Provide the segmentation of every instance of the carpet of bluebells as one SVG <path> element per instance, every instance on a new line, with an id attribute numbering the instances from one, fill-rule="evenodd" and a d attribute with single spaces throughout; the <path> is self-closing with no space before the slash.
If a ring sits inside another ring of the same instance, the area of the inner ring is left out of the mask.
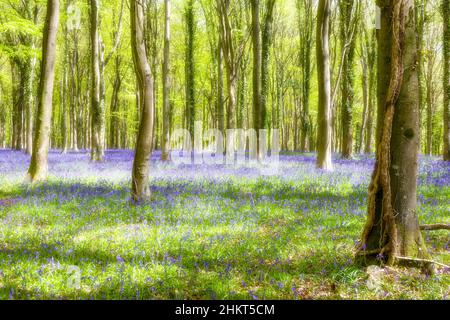
<path id="1" fill-rule="evenodd" d="M 160 153 L 153 154 L 151 169 L 152 202 L 134 206 L 130 201 L 130 177 L 133 155 L 131 151 L 107 151 L 105 163 L 90 163 L 88 153 L 70 153 L 63 155 L 53 150 L 49 156 L 49 180 L 32 187 L 23 182 L 30 158 L 21 152 L 0 150 L 0 299 L 398 299 L 450 299 L 450 270 L 441 269 L 433 276 L 425 276 L 414 269 L 388 268 L 375 283 L 365 270 L 353 263 L 353 250 L 365 222 L 367 191 L 374 162 L 371 157 L 359 156 L 352 160 L 335 159 L 335 171 L 331 173 L 315 170 L 313 154 L 281 154 L 281 171 L 275 176 L 261 176 L 258 170 L 248 167 L 204 166 L 185 165 L 176 167 L 159 162 Z M 450 222 L 450 164 L 430 157 L 420 159 L 418 199 L 418 209 L 421 223 Z M 447 230 L 424 233 L 428 249 L 436 261 L 450 265 L 450 241 Z"/>

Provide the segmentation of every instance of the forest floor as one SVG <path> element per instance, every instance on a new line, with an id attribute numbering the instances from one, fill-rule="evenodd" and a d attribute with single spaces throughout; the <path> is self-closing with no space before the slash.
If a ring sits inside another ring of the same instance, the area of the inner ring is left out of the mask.
<path id="1" fill-rule="evenodd" d="M 329 173 L 314 169 L 314 154 L 285 154 L 281 156 L 281 173 L 275 176 L 263 177 L 254 169 L 217 166 L 196 166 L 170 167 L 158 162 L 159 152 L 152 159 L 151 183 L 154 199 L 151 203 L 134 206 L 130 203 L 130 178 L 133 153 L 128 151 L 108 151 L 105 163 L 91 164 L 87 153 L 71 153 L 64 155 L 52 150 L 49 157 L 50 180 L 31 188 L 23 183 L 29 160 L 22 152 L 0 151 L 0 299 L 395 299 L 450 299 L 450 271 L 441 269 L 433 276 L 426 276 L 414 269 L 384 269 L 370 274 L 353 263 L 353 249 L 359 237 L 366 218 L 367 189 L 374 162 L 371 158 L 359 156 L 354 160 L 335 160 L 335 172 Z M 450 222 L 450 165 L 435 158 L 422 157 L 420 163 L 418 199 L 421 223 Z M 429 250 L 436 261 L 450 265 L 450 241 L 447 231 L 423 232 Z"/>

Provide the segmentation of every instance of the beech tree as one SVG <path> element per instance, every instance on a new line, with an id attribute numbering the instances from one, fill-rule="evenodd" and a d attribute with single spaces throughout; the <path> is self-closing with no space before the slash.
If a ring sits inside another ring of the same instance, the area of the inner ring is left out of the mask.
<path id="1" fill-rule="evenodd" d="M 144 5 L 142 1 L 138 0 L 132 0 L 130 4 L 131 34 L 132 53 L 136 74 L 136 78 L 139 95 L 139 109 L 141 113 L 139 129 L 136 143 L 132 174 L 132 198 L 136 203 L 145 200 L 150 200 L 151 194 L 149 184 L 149 162 L 152 150 L 153 136 L 154 114 L 153 101 L 154 97 L 153 84 L 153 77 L 147 57 L 145 42 L 145 24 Z"/>
<path id="2" fill-rule="evenodd" d="M 170 0 L 165 0 L 165 19 L 164 24 L 165 28 L 164 35 L 164 47 L 163 70 L 162 74 L 163 78 L 163 122 L 162 145 L 162 160 L 165 161 L 169 160 L 170 138 L 170 114 L 171 110 L 170 105 L 170 78 L 169 74 L 170 66 L 170 26 L 171 4 Z"/>
<path id="3" fill-rule="evenodd" d="M 443 62 L 444 66 L 443 71 L 443 86 L 444 96 L 443 100 L 444 108 L 443 123 L 444 129 L 443 131 L 444 139 L 443 155 L 444 161 L 450 161 L 450 29 L 449 25 L 450 21 L 450 0 L 442 0 L 443 31 Z"/>
<path id="4" fill-rule="evenodd" d="M 91 50 L 91 120 L 91 161 L 102 161 L 104 156 L 104 148 L 103 144 L 104 140 L 104 112 L 105 114 L 104 104 L 101 98 L 101 62 L 100 58 L 101 52 L 101 46 L 99 30 L 99 0 L 90 0 L 90 28 Z"/>
<path id="5" fill-rule="evenodd" d="M 299 65 L 301 72 L 300 78 L 301 80 L 301 124 L 300 151 L 307 151 L 311 150 L 313 144 L 312 137 L 312 125 L 310 117 L 310 91 L 312 67 L 311 54 L 314 41 L 314 35 L 313 37 L 314 27 L 313 0 L 297 0 L 298 22 L 298 27 L 300 35 L 300 50 Z"/>
<path id="6" fill-rule="evenodd" d="M 357 1 L 347 0 L 339 0 L 340 16 L 340 30 L 342 57 L 341 66 L 342 68 L 340 77 L 342 77 L 341 86 L 341 133 L 342 137 L 341 148 L 341 157 L 347 159 L 352 158 L 353 150 L 353 107 L 355 93 L 354 90 L 354 62 L 356 42 L 356 36 L 359 5 Z"/>
<path id="7" fill-rule="evenodd" d="M 38 92 L 38 100 L 36 124 L 36 130 L 33 143 L 33 149 L 30 166 L 28 172 L 31 182 L 35 182 L 46 178 L 48 170 L 48 163 L 47 159 L 48 155 L 52 108 L 52 103 L 55 71 L 56 49 L 56 41 L 59 19 L 59 0 L 47 0 L 47 11 L 42 44 L 42 56 L 40 82 Z"/>
<path id="8" fill-rule="evenodd" d="M 375 167 L 369 189 L 368 208 L 368 216 L 357 255 L 368 264 L 376 258 L 390 265 L 416 258 L 427 258 L 427 251 L 420 231 L 416 207 L 418 142 L 419 125 L 418 85 L 417 64 L 415 23 L 413 11 L 414 7 L 414 0 L 378 0 L 377 4 L 381 11 L 381 28 L 378 35 L 378 116 L 380 120 L 379 139 Z"/>
<path id="9" fill-rule="evenodd" d="M 195 113 L 195 106 L 196 102 L 195 91 L 195 61 L 194 57 L 195 35 L 195 31 L 196 25 L 194 7 L 194 0 L 188 0 L 186 4 L 185 13 L 186 34 L 185 49 L 185 84 L 186 106 L 185 113 L 186 111 L 186 126 L 192 137 L 194 133 Z"/>
<path id="10" fill-rule="evenodd" d="M 327 170 L 333 170 L 331 155 L 332 148 L 332 113 L 331 80 L 329 51 L 329 38 L 330 0 L 319 0 L 318 8 L 316 34 L 316 49 L 317 69 L 319 98 L 318 105 L 317 130 L 317 159 L 316 164 L 317 168 Z"/>

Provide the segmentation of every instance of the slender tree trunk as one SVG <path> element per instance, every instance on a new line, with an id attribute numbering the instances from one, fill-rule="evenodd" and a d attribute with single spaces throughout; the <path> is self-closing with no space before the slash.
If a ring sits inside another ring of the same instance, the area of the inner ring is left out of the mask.
<path id="1" fill-rule="evenodd" d="M 443 72 L 443 86 L 444 96 L 443 101 L 444 105 L 443 112 L 444 112 L 443 119 L 444 135 L 443 142 L 443 157 L 444 161 L 450 161 L 450 29 L 449 25 L 450 19 L 450 0 L 442 0 L 442 11 L 444 24 L 443 27 L 443 61 L 444 65 Z"/>
<path id="2" fill-rule="evenodd" d="M 21 65 L 20 61 L 11 60 L 12 93 L 13 106 L 12 119 L 12 148 L 15 150 L 22 150 L 22 138 L 23 130 L 22 126 L 23 124 L 24 94 L 23 90 L 24 86 L 23 77 L 23 73 L 19 70 L 21 69 Z"/>
<path id="3" fill-rule="evenodd" d="M 318 86 L 319 94 L 317 126 L 317 150 L 318 152 L 316 165 L 318 169 L 333 170 L 331 155 L 332 131 L 332 112 L 331 89 L 331 79 L 329 55 L 329 36 L 330 0 L 319 0 L 317 22 L 316 44 L 317 56 Z"/>
<path id="4" fill-rule="evenodd" d="M 28 70 L 26 72 L 27 78 L 27 82 L 25 92 L 26 114 L 26 153 L 30 155 L 32 154 L 33 134 L 33 124 L 34 114 L 33 110 L 34 102 L 33 94 L 34 76 L 36 59 L 34 56 L 30 58 Z M 34 47 L 34 45 L 31 46 Z"/>
<path id="5" fill-rule="evenodd" d="M 217 91 L 217 114 L 218 124 L 217 129 L 224 135 L 225 121 L 225 110 L 224 106 L 223 83 L 223 52 L 221 46 L 221 40 L 219 35 L 219 43 L 217 49 L 218 64 L 218 68 Z"/>
<path id="6" fill-rule="evenodd" d="M 263 25 L 261 39 L 261 92 L 260 97 L 261 109 L 260 124 L 261 128 L 267 128 L 267 101 L 269 86 L 269 72 L 270 54 L 270 50 L 272 42 L 273 24 L 274 7 L 275 7 L 276 0 L 267 0 L 266 5 L 266 12 Z"/>
<path id="7" fill-rule="evenodd" d="M 48 165 L 47 158 L 48 154 L 50 130 L 52 110 L 52 102 L 54 81 L 54 77 L 56 54 L 56 44 L 59 19 L 59 0 L 47 0 L 47 12 L 42 45 L 42 52 L 41 73 L 38 94 L 38 100 L 37 115 L 32 157 L 28 173 L 31 182 L 35 182 L 46 178 L 48 170 Z"/>
<path id="8" fill-rule="evenodd" d="M 341 154 L 342 158 L 347 159 L 352 158 L 353 148 L 353 113 L 354 87 L 354 69 L 355 37 L 353 27 L 355 17 L 352 16 L 352 14 L 354 3 L 352 0 L 339 0 L 341 22 L 340 26 L 341 42 L 342 44 L 341 49 L 345 53 L 343 59 L 341 90 L 341 97 L 342 101 L 341 106 Z"/>
<path id="9" fill-rule="evenodd" d="M 170 141 L 170 77 L 169 73 L 170 67 L 170 27 L 171 5 L 170 0 L 165 0 L 165 15 L 164 48 L 163 73 L 163 126 L 162 149 L 162 161 L 169 161 Z"/>
<path id="10" fill-rule="evenodd" d="M 143 3 L 138 0 L 132 0 L 130 4 L 131 30 L 132 50 L 137 79 L 138 89 L 140 96 L 139 102 L 141 113 L 140 123 L 136 145 L 132 176 L 132 197 L 135 202 L 143 200 L 149 200 L 151 195 L 149 184 L 149 164 L 152 148 L 153 137 L 152 137 L 154 121 L 153 96 L 153 78 L 150 66 L 147 59 L 144 29 L 145 24 Z"/>
<path id="11" fill-rule="evenodd" d="M 380 0 L 376 3 L 381 9 L 381 30 L 379 30 L 379 59 L 378 72 L 379 82 L 388 73 L 388 82 L 379 84 L 379 117 L 381 118 L 380 137 L 377 153 L 377 159 L 369 190 L 368 217 L 357 255 L 367 263 L 372 263 L 377 258 L 389 264 L 399 263 L 397 256 L 427 258 L 427 252 L 420 231 L 416 208 L 417 168 L 419 136 L 418 107 L 418 82 L 417 69 L 413 67 L 417 64 L 415 25 L 413 10 L 414 6 L 413 0 Z M 386 54 L 385 50 L 390 50 L 390 57 Z"/>
<path id="12" fill-rule="evenodd" d="M 194 132 L 194 127 L 196 114 L 195 113 L 195 105 L 196 101 L 195 94 L 195 70 L 194 55 L 195 27 L 194 4 L 194 0 L 188 0 L 186 7 L 185 17 L 186 19 L 186 60 L 185 64 L 186 72 L 186 101 L 187 123 L 188 130 L 193 138 Z"/>
<path id="13" fill-rule="evenodd" d="M 103 143 L 102 124 L 104 120 L 104 107 L 101 101 L 102 90 L 101 87 L 101 53 L 99 31 L 99 0 L 90 0 L 90 19 L 91 59 L 91 135 L 91 160 L 95 162 L 99 162 L 103 161 L 104 151 Z"/>
<path id="14" fill-rule="evenodd" d="M 418 61 L 417 68 L 418 72 L 419 92 L 419 124 L 422 123 L 422 119 L 423 117 L 422 113 L 426 104 L 424 102 L 424 91 L 425 93 L 423 82 L 424 75 L 423 72 L 423 56 L 424 58 L 423 46 L 424 32 L 426 21 L 426 12 L 427 0 L 415 0 L 415 13 L 416 25 L 417 33 L 416 31 L 417 42 L 416 40 Z M 419 130 L 422 131 L 421 125 L 419 125 Z M 422 136 L 421 131 L 419 136 Z"/>
<path id="15" fill-rule="evenodd" d="M 311 138 L 311 127 L 309 107 L 310 103 L 311 64 L 311 54 L 313 42 L 314 23 L 313 6 L 313 0 L 297 0 L 299 20 L 300 40 L 301 40 L 300 47 L 300 64 L 302 89 L 301 96 L 301 136 L 300 149 L 304 152 L 312 150 L 312 143 L 308 143 Z"/>
<path id="16" fill-rule="evenodd" d="M 262 113 L 261 108 L 261 49 L 260 26 L 259 15 L 260 7 L 259 0 L 251 0 L 252 22 L 252 32 L 253 54 L 253 127 L 256 131 L 257 137 L 257 153 L 259 158 L 261 156 L 260 151 L 259 130 L 263 128 L 261 113 Z"/>
<path id="17" fill-rule="evenodd" d="M 120 69 L 121 63 L 121 58 L 118 54 L 115 58 L 115 75 L 112 94 L 111 98 L 110 111 L 111 112 L 110 117 L 111 118 L 110 125 L 110 146 L 114 149 L 119 148 L 119 139 L 120 123 L 119 108 L 120 104 L 119 99 L 119 94 L 122 83 L 121 68 Z"/>
<path id="18" fill-rule="evenodd" d="M 61 103 L 62 119 L 61 126 L 63 143 L 62 144 L 62 153 L 66 154 L 69 147 L 70 124 L 69 126 L 69 112 L 70 108 L 68 108 L 67 101 L 67 70 L 65 66 L 63 70 L 63 75 L 61 81 Z"/>
<path id="19" fill-rule="evenodd" d="M 430 56 L 428 59 L 428 64 L 426 80 L 426 149 L 425 151 L 426 155 L 432 155 L 433 139 L 433 99 L 432 95 L 433 95 L 432 91 L 433 81 L 432 82 L 433 77 L 432 72 L 433 74 L 433 57 Z"/>
<path id="20" fill-rule="evenodd" d="M 368 53 L 368 67 L 369 71 L 368 96 L 368 110 L 366 131 L 366 135 L 365 146 L 364 150 L 366 154 L 372 152 L 373 121 L 375 93 L 375 86 L 376 82 L 375 75 L 376 49 L 377 45 L 375 40 L 375 31 L 372 32 L 366 46 Z"/>

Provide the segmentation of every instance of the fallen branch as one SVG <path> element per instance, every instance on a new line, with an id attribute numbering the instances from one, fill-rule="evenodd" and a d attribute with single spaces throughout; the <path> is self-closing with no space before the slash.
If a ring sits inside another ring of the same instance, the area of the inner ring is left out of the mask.
<path id="1" fill-rule="evenodd" d="M 428 231 L 437 230 L 450 230 L 450 224 L 439 223 L 437 224 L 425 225 L 421 225 L 420 228 L 422 230 Z"/>
<path id="2" fill-rule="evenodd" d="M 438 265 L 445 268 L 450 269 L 450 266 L 444 264 L 433 260 L 425 259 L 414 258 L 398 256 L 395 256 L 395 259 L 406 261 L 414 262 L 418 262 L 432 264 Z"/>

